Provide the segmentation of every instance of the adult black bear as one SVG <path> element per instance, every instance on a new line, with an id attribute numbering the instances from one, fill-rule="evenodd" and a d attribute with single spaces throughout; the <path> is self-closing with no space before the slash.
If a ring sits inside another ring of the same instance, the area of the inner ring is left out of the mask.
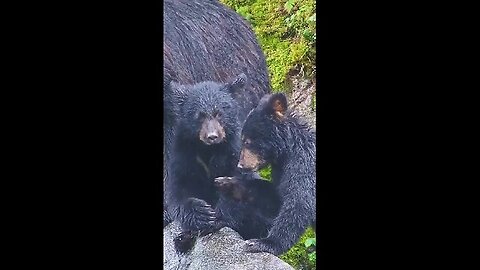
<path id="1" fill-rule="evenodd" d="M 247 251 L 254 252 L 267 252 L 277 255 L 283 253 L 292 247 L 299 239 L 301 235 L 310 225 L 314 225 L 316 221 L 316 136 L 307 125 L 302 123 L 287 110 L 287 100 L 283 94 L 274 94 L 263 97 L 258 106 L 249 115 L 242 129 L 242 148 L 238 167 L 243 170 L 250 170 L 255 171 L 263 167 L 267 164 L 271 164 L 272 172 L 272 181 L 276 188 L 281 201 L 280 213 L 275 218 L 267 236 L 259 239 L 252 239 L 247 241 Z"/>
<path id="2" fill-rule="evenodd" d="M 164 0 L 163 43 L 163 65 L 164 81 L 163 85 L 164 103 L 164 191 L 169 180 L 170 168 L 165 163 L 171 159 L 173 143 L 176 132 L 174 128 L 176 121 L 177 98 L 170 88 L 171 81 L 191 85 L 206 81 L 213 81 L 221 83 L 227 82 L 242 72 L 249 78 L 244 90 L 234 97 L 239 106 L 239 119 L 243 123 L 248 112 L 256 106 L 263 95 L 270 92 L 268 73 L 264 55 L 249 24 L 239 15 L 216 0 Z M 234 175 L 230 171 L 227 175 Z M 164 218 L 164 223 L 169 221 Z"/>

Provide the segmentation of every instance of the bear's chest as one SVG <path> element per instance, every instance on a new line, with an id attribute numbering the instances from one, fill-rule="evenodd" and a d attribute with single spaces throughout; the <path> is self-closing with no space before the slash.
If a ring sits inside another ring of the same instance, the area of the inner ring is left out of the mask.
<path id="1" fill-rule="evenodd" d="M 231 174 L 234 170 L 234 166 L 236 165 L 232 159 L 231 155 L 227 155 L 223 153 L 217 153 L 213 155 L 207 155 L 197 154 L 195 157 L 195 162 L 196 164 L 206 176 L 210 179 L 221 176 L 226 176 Z"/>

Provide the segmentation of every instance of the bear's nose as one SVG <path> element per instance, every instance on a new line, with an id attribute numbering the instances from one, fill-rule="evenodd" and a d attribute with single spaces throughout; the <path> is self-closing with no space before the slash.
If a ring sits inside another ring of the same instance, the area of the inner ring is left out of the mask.
<path id="1" fill-rule="evenodd" d="M 211 141 L 213 141 L 217 139 L 218 137 L 218 135 L 216 134 L 210 134 L 206 137 Z"/>

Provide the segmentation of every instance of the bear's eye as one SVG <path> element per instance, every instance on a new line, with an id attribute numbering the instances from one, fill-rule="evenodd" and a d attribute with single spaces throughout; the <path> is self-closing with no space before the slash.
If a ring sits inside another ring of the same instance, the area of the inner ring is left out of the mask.
<path id="1" fill-rule="evenodd" d="M 213 115 L 215 117 L 221 117 L 222 115 L 223 114 L 219 111 L 215 111 Z"/>
<path id="2" fill-rule="evenodd" d="M 205 118 L 206 114 L 203 112 L 197 112 L 195 116 L 195 118 L 199 119 L 204 118 Z"/>
<path id="3" fill-rule="evenodd" d="M 251 140 L 249 139 L 245 139 L 244 142 L 245 145 L 250 145 L 251 144 Z"/>

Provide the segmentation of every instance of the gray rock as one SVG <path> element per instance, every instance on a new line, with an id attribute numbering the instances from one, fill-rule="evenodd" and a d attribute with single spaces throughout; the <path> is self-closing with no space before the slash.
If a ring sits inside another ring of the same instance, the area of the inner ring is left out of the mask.
<path id="1" fill-rule="evenodd" d="M 301 77 L 302 76 L 298 75 L 290 78 L 290 82 L 292 86 L 290 91 L 290 95 L 288 95 L 289 106 L 295 113 L 295 114 L 308 123 L 314 132 L 316 129 L 316 115 L 315 111 L 312 106 L 312 100 L 316 93 L 316 87 L 315 82 L 309 79 Z"/>
<path id="2" fill-rule="evenodd" d="M 177 222 L 167 225 L 164 229 L 164 269 L 171 270 L 269 270 L 292 270 L 295 269 L 274 255 L 267 253 L 247 253 L 243 250 L 245 243 L 238 233 L 229 228 L 224 228 L 213 234 L 198 238 L 192 250 L 186 254 L 181 255 L 176 253 L 173 242 L 173 239 L 179 234 L 181 230 Z"/>

